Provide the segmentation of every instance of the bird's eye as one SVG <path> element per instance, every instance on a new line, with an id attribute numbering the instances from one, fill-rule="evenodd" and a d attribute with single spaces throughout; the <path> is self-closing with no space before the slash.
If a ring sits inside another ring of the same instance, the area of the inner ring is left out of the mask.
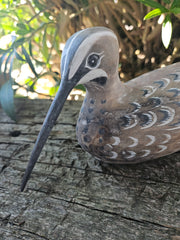
<path id="1" fill-rule="evenodd" d="M 99 59 L 100 61 L 100 56 L 98 54 L 92 53 L 94 54 L 89 55 L 87 59 L 87 66 L 91 68 L 95 68 L 99 66 L 100 62 Z"/>

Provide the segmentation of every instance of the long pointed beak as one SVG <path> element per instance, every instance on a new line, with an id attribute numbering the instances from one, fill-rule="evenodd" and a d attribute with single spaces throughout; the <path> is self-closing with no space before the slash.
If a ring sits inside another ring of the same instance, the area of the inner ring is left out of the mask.
<path id="1" fill-rule="evenodd" d="M 71 82 L 65 79 L 63 80 L 65 81 L 61 81 L 60 87 L 49 109 L 41 129 L 37 138 L 36 142 L 32 151 L 30 159 L 24 175 L 23 178 L 21 186 L 21 191 L 23 191 L 29 178 L 34 167 L 36 163 L 44 145 L 60 113 L 66 100 L 68 95 L 73 88 L 76 84 L 73 84 L 71 80 Z"/>

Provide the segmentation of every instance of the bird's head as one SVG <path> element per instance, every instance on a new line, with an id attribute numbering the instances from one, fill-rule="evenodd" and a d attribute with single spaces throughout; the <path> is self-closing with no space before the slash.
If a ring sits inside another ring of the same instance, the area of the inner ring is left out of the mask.
<path id="1" fill-rule="evenodd" d="M 114 76 L 117 73 L 119 57 L 118 46 L 118 41 L 114 33 L 110 29 L 103 27 L 95 27 L 79 31 L 71 36 L 68 40 L 63 51 L 61 61 L 61 83 L 58 91 L 45 119 L 42 127 L 32 151 L 30 159 L 22 182 L 21 190 L 23 190 L 28 180 L 36 162 L 47 139 L 53 126 L 55 123 L 60 113 L 70 91 L 78 84 L 83 84 L 89 89 L 95 85 L 96 89 L 104 87 L 108 84 L 107 80 Z"/>
<path id="2" fill-rule="evenodd" d="M 103 27 L 95 27 L 93 28 L 85 29 L 78 32 L 71 36 L 68 40 L 63 51 L 61 61 L 61 69 L 62 81 L 69 82 L 73 87 L 78 84 L 83 84 L 87 87 L 92 85 L 89 83 L 95 83 L 102 86 L 106 84 L 107 79 L 111 79 L 112 75 L 117 73 L 119 58 L 118 45 L 118 41 L 116 36 L 110 29 Z"/>

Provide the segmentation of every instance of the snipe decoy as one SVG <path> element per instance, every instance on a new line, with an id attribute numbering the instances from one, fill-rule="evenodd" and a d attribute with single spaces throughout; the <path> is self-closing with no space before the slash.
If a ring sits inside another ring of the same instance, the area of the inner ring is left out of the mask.
<path id="1" fill-rule="evenodd" d="M 126 83 L 121 82 L 118 75 L 119 51 L 119 47 L 117 37 L 110 29 L 102 27 L 94 27 L 77 32 L 69 38 L 62 53 L 61 66 L 61 72 L 62 78 L 59 90 L 48 112 L 32 152 L 23 180 L 21 188 L 23 190 L 52 128 L 56 121 L 61 111 L 65 101 L 72 88 L 78 84 L 83 84 L 86 88 L 86 95 L 80 112 L 76 130 L 78 141 L 84 150 L 90 153 L 103 161 L 120 164 L 137 163 L 167 155 L 180 150 L 180 62 L 148 73 L 134 79 Z"/>

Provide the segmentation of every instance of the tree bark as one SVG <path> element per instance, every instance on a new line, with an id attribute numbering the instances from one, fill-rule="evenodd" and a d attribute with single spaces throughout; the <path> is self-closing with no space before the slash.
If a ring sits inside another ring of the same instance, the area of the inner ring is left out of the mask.
<path id="1" fill-rule="evenodd" d="M 72 240 L 128 240 L 180 240 L 180 153 L 175 154 L 141 164 L 127 166 L 123 165 L 115 166 L 101 163 L 80 148 L 75 135 L 75 127 L 81 103 L 74 101 L 67 101 L 61 114 L 42 152 L 24 192 L 20 193 L 20 184 L 34 143 L 50 104 L 51 100 L 39 100 L 17 99 L 15 100 L 18 119 L 16 123 L 10 120 L 0 108 L 0 239 L 7 240 Z"/>

